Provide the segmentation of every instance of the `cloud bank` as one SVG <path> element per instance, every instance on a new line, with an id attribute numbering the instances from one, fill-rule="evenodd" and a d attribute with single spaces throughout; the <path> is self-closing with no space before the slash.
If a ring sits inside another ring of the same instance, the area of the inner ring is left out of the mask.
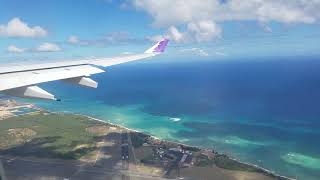
<path id="1" fill-rule="evenodd" d="M 199 1 L 191 0 L 160 0 L 128 0 L 126 3 L 134 7 L 138 10 L 143 11 L 150 15 L 153 19 L 152 25 L 156 27 L 163 27 L 168 29 L 164 36 L 167 37 L 176 42 L 201 42 L 210 41 L 221 36 L 222 29 L 219 25 L 219 23 L 227 21 L 257 21 L 261 23 L 276 22 L 289 24 L 296 23 L 303 23 L 310 24 L 318 22 L 320 18 L 320 14 L 318 10 L 320 7 L 320 0 L 235 0 L 203 0 Z M 159 37 L 159 35 L 152 38 Z"/>

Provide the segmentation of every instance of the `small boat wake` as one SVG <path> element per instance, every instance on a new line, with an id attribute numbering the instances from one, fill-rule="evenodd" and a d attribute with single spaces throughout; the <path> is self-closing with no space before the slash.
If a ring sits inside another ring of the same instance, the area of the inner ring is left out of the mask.
<path id="1" fill-rule="evenodd" d="M 170 118 L 168 119 L 174 122 L 178 122 L 181 121 L 181 118 L 175 118 L 171 117 L 173 118 Z"/>

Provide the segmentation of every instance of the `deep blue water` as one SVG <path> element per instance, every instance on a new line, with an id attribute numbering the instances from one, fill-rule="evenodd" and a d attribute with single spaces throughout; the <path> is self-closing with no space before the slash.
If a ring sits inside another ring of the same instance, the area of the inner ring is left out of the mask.
<path id="1" fill-rule="evenodd" d="M 186 61 L 173 59 L 164 61 L 160 60 L 137 62 L 112 67 L 105 73 L 93 76 L 100 84 L 97 90 L 77 87 L 62 83 L 51 83 L 41 86 L 62 98 L 62 102 L 37 101 L 36 103 L 51 110 L 76 112 L 91 115 L 106 120 L 144 131 L 163 138 L 180 141 L 185 143 L 207 147 L 212 147 L 244 161 L 251 162 L 275 171 L 283 175 L 305 179 L 318 179 L 320 173 L 320 58 L 314 57 L 296 57 L 292 58 L 276 58 L 237 60 L 190 60 Z M 181 118 L 176 121 L 170 118 Z"/>

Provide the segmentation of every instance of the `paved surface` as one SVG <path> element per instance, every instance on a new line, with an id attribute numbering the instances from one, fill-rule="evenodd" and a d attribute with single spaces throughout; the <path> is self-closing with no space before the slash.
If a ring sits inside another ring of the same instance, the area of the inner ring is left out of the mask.
<path id="1" fill-rule="evenodd" d="M 82 180 L 95 179 L 99 180 L 112 179 L 118 180 L 129 177 L 131 179 L 159 179 L 154 177 L 142 176 L 133 172 L 128 171 L 124 171 L 113 169 L 98 168 L 93 166 L 89 166 L 85 164 L 68 162 L 50 162 L 29 160 L 19 159 L 8 159 L 4 158 L 4 165 L 6 173 L 8 180 L 26 180 L 49 179 L 76 179 Z"/>
<path id="2" fill-rule="evenodd" d="M 58 160 L 34 158 L 20 157 L 0 156 L 6 174 L 7 180 L 39 180 L 41 179 L 64 180 L 68 179 L 73 180 L 89 180 L 87 179 L 102 180 L 139 180 L 137 179 L 146 180 L 161 179 L 163 178 L 154 177 L 137 173 L 135 170 L 135 162 L 132 153 L 133 153 L 130 139 L 127 132 L 125 131 L 119 133 L 114 133 L 113 135 L 105 137 L 102 141 L 107 142 L 113 142 L 113 146 L 102 146 L 100 149 L 95 162 L 93 163 L 86 163 L 78 161 L 74 161 Z M 126 158 L 122 158 L 123 154 Z"/>
<path id="3" fill-rule="evenodd" d="M 2 164 L 2 160 L 0 158 L 0 180 L 6 180 L 6 177 L 4 169 Z"/>
<path id="4" fill-rule="evenodd" d="M 128 137 L 128 133 L 125 131 L 121 133 L 121 155 L 122 169 L 123 171 L 128 170 L 129 170 L 130 162 L 129 150 Z M 125 174 L 123 174 L 121 178 L 123 179 L 121 180 L 130 180 L 130 176 L 128 176 Z"/>

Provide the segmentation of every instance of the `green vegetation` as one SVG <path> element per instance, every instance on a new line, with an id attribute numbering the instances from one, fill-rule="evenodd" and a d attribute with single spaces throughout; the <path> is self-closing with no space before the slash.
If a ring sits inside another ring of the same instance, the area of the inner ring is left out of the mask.
<path id="1" fill-rule="evenodd" d="M 139 161 L 142 163 L 149 164 L 155 164 L 157 160 L 153 155 L 154 154 L 150 154 L 148 155 Z"/>
<path id="2" fill-rule="evenodd" d="M 146 141 L 145 139 L 148 137 L 144 134 L 136 132 L 131 132 L 130 135 L 132 143 L 132 145 L 136 148 L 141 147 Z"/>
<path id="3" fill-rule="evenodd" d="M 182 149 L 187 151 L 198 152 L 201 150 L 201 149 L 197 147 L 189 146 L 181 145 Z"/>
<path id="4" fill-rule="evenodd" d="M 229 158 L 228 156 L 219 154 L 215 155 L 213 159 L 211 159 L 207 156 L 202 154 L 198 156 L 195 165 L 201 167 L 208 167 L 213 165 L 217 165 L 216 166 L 224 169 L 241 171 L 254 172 L 261 172 L 263 171 L 259 169 L 254 167 L 237 161 Z"/>
<path id="5" fill-rule="evenodd" d="M 214 160 L 209 159 L 206 155 L 201 154 L 201 156 L 200 154 L 197 158 L 197 160 L 195 164 L 195 165 L 201 167 L 205 167 L 212 166 L 214 164 Z"/>
<path id="6" fill-rule="evenodd" d="M 86 128 L 93 126 L 102 125 L 103 123 L 91 120 L 89 118 L 81 116 L 68 114 L 56 114 L 41 112 L 40 113 L 15 117 L 0 121 L 0 154 L 7 154 L 25 156 L 31 156 L 51 158 L 78 159 L 82 156 L 96 149 L 95 144 L 95 139 L 98 139 L 97 135 L 86 131 Z"/>
<path id="7" fill-rule="evenodd" d="M 245 164 L 242 163 L 231 159 L 228 156 L 224 155 L 217 155 L 214 157 L 214 161 L 215 165 L 221 168 L 232 170 L 244 171 L 253 172 L 260 172 L 261 170 L 252 166 Z"/>

